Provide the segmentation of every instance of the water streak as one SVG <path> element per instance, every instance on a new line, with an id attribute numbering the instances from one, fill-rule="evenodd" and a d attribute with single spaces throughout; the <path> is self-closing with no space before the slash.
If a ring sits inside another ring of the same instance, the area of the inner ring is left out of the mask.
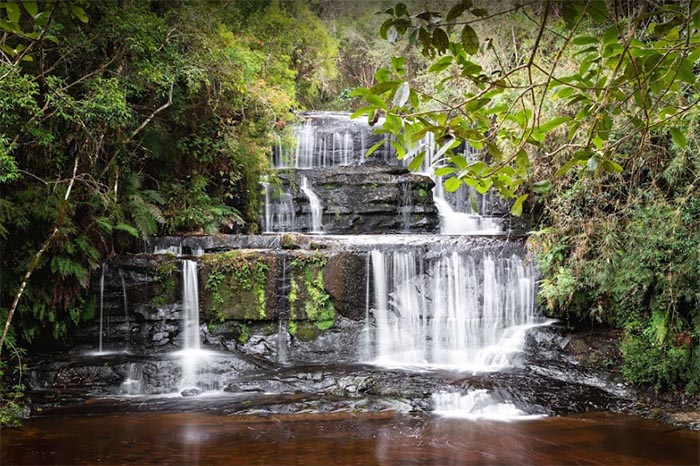
<path id="1" fill-rule="evenodd" d="M 301 189 L 307 197 L 309 201 L 310 212 L 311 216 L 311 233 L 323 233 L 322 218 L 322 206 L 318 195 L 311 189 L 308 180 L 305 176 L 302 179 Z"/>

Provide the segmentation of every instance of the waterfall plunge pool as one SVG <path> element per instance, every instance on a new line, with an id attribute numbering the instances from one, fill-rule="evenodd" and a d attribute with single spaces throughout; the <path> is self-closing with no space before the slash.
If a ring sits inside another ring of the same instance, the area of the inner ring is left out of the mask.
<path id="1" fill-rule="evenodd" d="M 27 421 L 21 429 L 4 429 L 0 442 L 0 464 L 128 464 L 327 465 L 397 465 L 530 464 L 652 464 L 695 465 L 700 463 L 699 434 L 631 416 L 608 413 L 594 413 L 511 423 L 449 419 L 423 415 L 412 416 L 383 413 L 358 415 L 345 413 L 274 416 L 270 418 L 227 416 L 189 412 L 185 413 L 137 413 L 80 417 L 70 416 L 35 418 Z"/>

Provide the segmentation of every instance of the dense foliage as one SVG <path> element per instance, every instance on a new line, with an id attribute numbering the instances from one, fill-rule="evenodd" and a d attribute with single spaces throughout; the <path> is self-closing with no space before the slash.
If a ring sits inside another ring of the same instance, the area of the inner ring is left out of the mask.
<path id="1" fill-rule="evenodd" d="M 540 213 L 540 231 L 531 239 L 543 276 L 541 296 L 549 312 L 577 325 L 582 321 L 603 322 L 625 328 L 623 373 L 631 380 L 661 388 L 685 386 L 689 392 L 700 390 L 700 227 L 698 160 L 698 74 L 700 54 L 700 5 L 696 2 L 569 1 L 503 2 L 497 5 L 458 0 L 439 8 L 415 8 L 409 1 L 386 9 L 379 33 L 397 46 L 390 66 L 376 70 L 373 84 L 352 91 L 365 102 L 355 114 L 371 121 L 384 120 L 379 132 L 390 134 L 399 157 L 413 158 L 410 167 L 420 167 L 424 156 L 418 141 L 431 131 L 440 145 L 437 174 L 448 176 L 444 188 L 455 191 L 463 182 L 482 193 L 492 190 L 511 200 L 512 214 Z M 457 149 L 465 142 L 483 151 L 480 159 L 469 159 Z M 422 70 L 405 50 L 419 50 L 429 62 Z"/>
<path id="2" fill-rule="evenodd" d="M 85 291 L 93 271 L 110 255 L 138 245 L 138 240 L 149 235 L 189 232 L 256 231 L 259 206 L 258 180 L 268 165 L 273 130 L 293 118 L 291 110 L 325 100 L 335 75 L 336 42 L 304 2 L 263 1 L 108 0 L 96 1 L 2 3 L 0 7 L 0 212 L 1 279 L 0 314 L 3 322 L 24 280 L 28 283 L 17 305 L 16 326 L 25 342 L 40 334 L 62 336 L 69 326 L 93 317 L 91 299 Z"/>

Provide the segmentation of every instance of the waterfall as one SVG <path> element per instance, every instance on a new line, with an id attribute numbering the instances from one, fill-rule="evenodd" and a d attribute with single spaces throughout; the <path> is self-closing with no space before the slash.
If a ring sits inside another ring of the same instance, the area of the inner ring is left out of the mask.
<path id="1" fill-rule="evenodd" d="M 197 386 L 197 380 L 198 366 L 202 357 L 200 342 L 198 285 L 197 262 L 190 260 L 183 260 L 182 265 L 182 290 L 183 324 L 183 335 L 181 356 L 182 358 L 182 375 L 180 384 L 180 388 L 184 389 Z"/>
<path id="2" fill-rule="evenodd" d="M 263 230 L 265 233 L 280 232 L 288 232 L 296 230 L 296 218 L 295 207 L 292 194 L 275 188 L 269 182 L 261 182 L 264 189 L 265 206 L 264 207 Z"/>
<path id="3" fill-rule="evenodd" d="M 139 395 L 143 394 L 143 378 L 142 369 L 138 363 L 130 363 L 127 375 L 119 388 L 119 393 L 123 395 Z"/>
<path id="4" fill-rule="evenodd" d="M 374 297 L 376 363 L 382 365 L 419 365 L 442 366 L 465 370 L 480 371 L 498 370 L 511 364 L 511 356 L 522 350 L 527 329 L 539 324 L 534 311 L 535 272 L 516 255 L 506 258 L 497 258 L 487 254 L 480 257 L 468 251 L 447 251 L 433 250 L 420 254 L 415 251 L 383 251 L 376 249 L 371 251 Z"/>
<path id="5" fill-rule="evenodd" d="M 322 218 L 322 208 L 320 200 L 317 194 L 309 187 L 308 179 L 304 176 L 302 179 L 301 189 L 307 197 L 309 201 L 311 220 L 310 231 L 313 233 L 323 233 Z"/>
<path id="6" fill-rule="evenodd" d="M 537 419 L 543 417 L 542 415 L 530 415 L 519 409 L 511 403 L 505 402 L 499 402 L 486 390 L 481 389 L 479 390 L 471 390 L 464 395 L 457 393 L 440 392 L 432 395 L 432 399 L 434 407 L 434 413 L 441 416 L 474 420 L 507 421 Z"/>

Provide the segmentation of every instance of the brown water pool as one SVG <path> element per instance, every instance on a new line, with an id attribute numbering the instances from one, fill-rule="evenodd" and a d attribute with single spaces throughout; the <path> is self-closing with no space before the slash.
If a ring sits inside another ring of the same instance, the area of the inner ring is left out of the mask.
<path id="1" fill-rule="evenodd" d="M 279 416 L 266 418 L 214 415 L 199 413 L 130 413 L 117 415 L 48 417 L 31 419 L 20 429 L 3 429 L 0 435 L 0 464 L 84 464 L 101 465 L 124 464 L 331 465 L 396 465 L 553 464 L 647 464 L 700 465 L 700 433 L 630 416 L 609 413 L 591 414 L 506 423 L 447 419 L 424 415 L 416 416 L 386 414 L 364 415 L 339 414 Z"/>

